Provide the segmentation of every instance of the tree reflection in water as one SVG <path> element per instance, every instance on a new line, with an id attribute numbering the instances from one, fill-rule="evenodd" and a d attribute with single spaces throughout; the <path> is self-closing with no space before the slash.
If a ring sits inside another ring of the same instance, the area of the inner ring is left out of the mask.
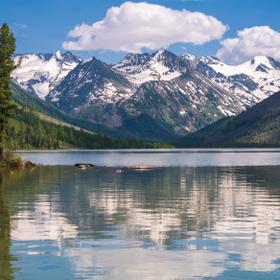
<path id="1" fill-rule="evenodd" d="M 11 245 L 11 221 L 10 216 L 9 201 L 7 197 L 4 182 L 4 177 L 2 173 L 0 173 L 0 279 L 7 280 L 14 279 L 14 274 L 15 270 L 13 266 L 13 262 L 16 258 L 12 255 L 10 251 Z"/>

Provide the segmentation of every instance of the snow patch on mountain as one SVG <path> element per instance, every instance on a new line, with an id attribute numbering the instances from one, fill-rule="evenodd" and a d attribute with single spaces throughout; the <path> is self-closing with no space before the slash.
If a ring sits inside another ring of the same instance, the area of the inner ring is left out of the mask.
<path id="1" fill-rule="evenodd" d="M 239 74 L 244 74 L 258 78 L 263 78 L 261 77 L 268 76 L 274 78 L 279 78 L 280 69 L 275 69 L 273 65 L 272 66 L 273 60 L 274 59 L 262 56 L 256 56 L 251 60 L 239 65 L 228 65 L 218 60 L 212 60 L 207 64 L 209 65 L 217 72 L 221 73 L 226 76 L 238 75 Z"/>
<path id="2" fill-rule="evenodd" d="M 128 80 L 136 85 L 140 85 L 146 82 L 151 81 L 169 81 L 178 77 L 182 75 L 188 66 L 178 57 L 172 53 L 168 51 L 159 51 L 153 54 L 129 54 L 122 60 L 117 64 L 112 67 L 125 75 Z"/>
<path id="3" fill-rule="evenodd" d="M 31 54 L 15 55 L 15 62 L 19 66 L 13 71 L 12 75 L 13 79 L 23 88 L 26 90 L 33 92 L 39 96 L 40 98 L 45 99 L 46 95 L 73 69 L 77 66 L 81 59 L 75 56 L 69 52 L 62 54 L 59 50 L 54 54 L 40 54 L 42 53 Z"/>
<path id="4" fill-rule="evenodd" d="M 125 88 L 120 91 L 116 85 L 109 81 L 110 82 L 105 82 L 104 85 L 97 89 L 89 93 L 88 99 L 88 102 L 95 101 L 101 101 L 108 104 L 111 103 L 115 103 L 119 101 L 124 99 L 128 99 L 133 93 L 132 89 L 126 88 Z"/>
<path id="5" fill-rule="evenodd" d="M 280 63 L 271 58 L 263 56 L 256 56 L 251 60 L 239 65 L 228 65 L 224 63 L 217 58 L 213 57 L 202 57 L 196 65 L 196 69 L 197 69 L 209 78 L 217 83 L 222 87 L 243 100 L 244 105 L 243 110 L 261 101 L 276 92 L 280 90 Z"/>

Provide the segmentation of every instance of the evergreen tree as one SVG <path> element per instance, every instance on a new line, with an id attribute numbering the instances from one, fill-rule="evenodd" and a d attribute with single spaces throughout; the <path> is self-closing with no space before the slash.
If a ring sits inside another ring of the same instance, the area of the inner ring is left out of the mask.
<path id="1" fill-rule="evenodd" d="M 13 105 L 11 98 L 11 90 L 10 86 L 11 78 L 11 72 L 16 68 L 13 57 L 15 50 L 15 38 L 8 25 L 5 22 L 0 29 L 0 159 L 3 158 L 4 144 L 4 134 L 6 126 Z"/>

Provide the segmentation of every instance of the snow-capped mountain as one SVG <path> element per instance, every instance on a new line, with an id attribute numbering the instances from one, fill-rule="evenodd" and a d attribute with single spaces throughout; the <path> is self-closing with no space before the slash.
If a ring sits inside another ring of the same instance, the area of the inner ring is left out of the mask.
<path id="1" fill-rule="evenodd" d="M 54 88 L 72 69 L 74 69 L 81 60 L 81 59 L 75 56 L 69 52 L 62 53 L 58 51 L 54 54 L 40 54 L 42 53 L 31 54 L 15 55 L 15 61 L 18 66 L 13 72 L 12 76 L 15 81 L 23 88 L 34 93 L 43 99 L 49 94 L 50 90 Z"/>
<path id="2" fill-rule="evenodd" d="M 136 127 L 148 136 L 144 129 L 148 125 L 147 118 L 153 125 L 153 130 L 149 132 L 152 136 L 155 131 L 164 131 L 165 135 L 182 134 L 199 129 L 208 123 L 222 117 L 227 108 L 231 108 L 231 115 L 240 112 L 235 102 L 226 91 L 194 69 L 177 56 L 166 51 L 150 55 L 129 55 L 117 66 L 112 67 L 95 58 L 81 63 L 68 74 L 59 85 L 54 88 L 47 97 L 47 100 L 63 110 L 86 118 L 95 123 L 99 123 L 133 132 Z M 158 76 L 150 75 L 148 81 L 135 83 L 131 81 L 134 74 L 139 75 L 142 69 L 145 73 L 153 69 Z M 128 69 L 137 68 L 137 72 L 131 71 L 123 72 L 124 67 Z M 164 67 L 164 72 L 159 71 L 160 67 L 154 65 Z"/>
<path id="3" fill-rule="evenodd" d="M 243 65 L 231 66 L 225 64 L 213 57 L 199 57 L 188 54 L 180 57 L 168 51 L 159 51 L 152 54 L 129 54 L 117 64 L 113 65 L 106 64 L 94 58 L 88 61 L 81 63 L 68 74 L 47 96 L 47 100 L 51 102 L 63 110 L 84 117 L 93 122 L 124 130 L 144 137 L 166 135 L 181 135 L 195 131 L 224 116 L 235 115 L 259 102 L 279 89 L 278 85 L 279 63 L 269 58 L 257 58 Z"/>
<path id="4" fill-rule="evenodd" d="M 114 70 L 107 64 L 95 58 L 90 59 L 82 62 L 75 68 L 52 90 L 46 98 L 46 100 L 54 104 L 58 107 L 65 111 L 77 114 L 79 113 L 84 114 L 90 107 L 96 115 L 95 121 L 102 119 L 106 105 L 115 105 L 118 101 L 129 98 L 134 93 L 135 89 L 131 83 L 124 77 Z"/>
<path id="5" fill-rule="evenodd" d="M 217 58 L 213 57 L 202 57 L 195 65 L 196 69 L 209 78 L 217 83 L 225 89 L 231 92 L 238 99 L 242 101 L 241 104 L 243 110 L 254 105 L 276 92 L 280 90 L 280 63 L 271 58 L 262 56 L 257 56 L 251 60 L 239 65 L 228 65 L 224 63 Z"/>
<path id="6" fill-rule="evenodd" d="M 22 60 L 21 65 L 13 74 L 16 81 L 24 88 L 34 92 L 62 110 L 95 123 L 112 127 L 141 137 L 152 138 L 169 137 L 173 135 L 182 135 L 195 131 L 224 116 L 235 115 L 256 104 L 280 89 L 280 63 L 270 58 L 264 57 L 257 57 L 241 65 L 228 65 L 213 57 L 200 57 L 189 54 L 180 57 L 168 51 L 159 51 L 152 54 L 129 54 L 118 63 L 114 65 L 109 65 L 93 57 L 83 61 L 69 53 L 62 54 L 58 52 L 53 55 L 34 54 L 16 57 L 16 61 Z"/>
<path id="7" fill-rule="evenodd" d="M 129 54 L 118 63 L 113 66 L 114 69 L 117 70 L 127 77 L 127 79 L 133 83 L 140 85 L 148 81 L 160 81 L 158 80 L 168 81 L 178 77 L 185 73 L 187 71 L 189 64 L 174 54 L 170 52 L 165 50 L 166 51 L 159 51 L 152 54 Z"/>
<path id="8" fill-rule="evenodd" d="M 231 108 L 230 113 L 235 114 L 239 112 L 239 108 L 235 101 L 227 91 L 223 90 L 220 86 L 208 79 L 205 79 L 199 72 L 189 69 L 186 73 L 170 81 L 152 81 L 144 83 L 139 87 L 135 94 L 128 99 L 121 103 L 121 107 L 127 114 L 127 115 L 136 119 L 134 122 L 138 122 L 142 115 L 147 116 L 170 133 L 170 134 L 181 135 L 198 130 L 213 121 L 223 117 L 228 108 Z M 131 119 L 129 123 L 134 123 Z"/>

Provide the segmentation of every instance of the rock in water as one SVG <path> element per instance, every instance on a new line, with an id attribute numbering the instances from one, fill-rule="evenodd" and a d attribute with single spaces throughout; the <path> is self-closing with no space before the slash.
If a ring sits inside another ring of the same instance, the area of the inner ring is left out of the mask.
<path id="1" fill-rule="evenodd" d="M 88 163 L 77 163 L 73 166 L 79 169 L 86 170 L 84 169 L 92 168 L 96 167 L 96 165 Z"/>
<path id="2" fill-rule="evenodd" d="M 34 163 L 30 161 L 26 161 L 25 163 L 24 161 L 24 168 L 28 169 L 32 169 L 37 167 L 37 164 Z"/>

